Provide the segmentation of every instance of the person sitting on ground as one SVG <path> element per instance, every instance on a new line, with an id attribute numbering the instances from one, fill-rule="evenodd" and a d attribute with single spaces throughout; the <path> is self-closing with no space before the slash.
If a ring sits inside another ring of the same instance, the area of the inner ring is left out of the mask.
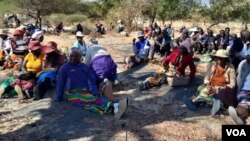
<path id="1" fill-rule="evenodd" d="M 55 27 L 55 31 L 58 35 L 59 34 L 64 31 L 63 30 L 64 27 L 62 22 L 61 22 Z"/>
<path id="2" fill-rule="evenodd" d="M 55 42 L 51 41 L 47 43 L 47 45 L 42 48 L 42 52 L 45 53 L 45 56 L 43 60 L 43 69 L 37 75 L 38 81 L 37 79 L 37 84 L 34 88 L 34 99 L 32 100 L 38 100 L 43 98 L 48 90 L 53 89 L 56 85 L 56 81 L 57 71 L 59 70 L 60 66 L 64 64 L 65 60 L 65 56 L 57 49 L 57 45 Z"/>
<path id="3" fill-rule="evenodd" d="M 178 46 L 185 46 L 190 54 L 191 50 L 191 37 L 190 39 L 188 30 L 183 30 L 182 33 L 181 39 L 180 37 L 177 41 Z"/>
<path id="4" fill-rule="evenodd" d="M 96 26 L 96 33 L 105 34 L 105 29 L 103 25 L 104 24 L 97 23 Z"/>
<path id="5" fill-rule="evenodd" d="M 229 36 L 226 36 L 226 34 L 224 30 L 220 30 L 220 34 L 219 34 L 216 36 L 217 46 L 219 49 L 226 49 L 229 44 Z"/>
<path id="6" fill-rule="evenodd" d="M 205 40 L 207 36 L 207 34 L 205 34 L 202 28 L 198 28 L 199 31 L 198 36 L 198 41 L 195 49 L 196 53 L 201 54 L 202 54 L 203 51 L 205 47 Z"/>
<path id="7" fill-rule="evenodd" d="M 76 25 L 76 28 L 75 35 L 78 31 L 83 33 L 83 28 L 81 24 L 80 23 Z"/>
<path id="8" fill-rule="evenodd" d="M 172 39 L 170 40 L 174 39 L 174 30 L 171 24 L 166 25 L 164 27 L 166 28 L 164 29 L 166 34 Z"/>
<path id="9" fill-rule="evenodd" d="M 246 124 L 246 120 L 250 115 L 250 53 L 247 58 L 248 59 L 243 60 L 239 65 L 237 79 L 237 83 L 238 87 L 237 94 L 238 105 L 237 105 L 236 109 L 232 106 L 229 107 L 229 114 L 235 122 L 236 124 L 243 125 L 241 124 Z"/>
<path id="10" fill-rule="evenodd" d="M 151 35 L 153 39 L 154 39 L 160 35 L 161 33 L 161 27 L 155 22 L 151 24 L 151 30 L 152 34 Z"/>
<path id="11" fill-rule="evenodd" d="M 114 97 L 112 94 L 113 92 L 112 87 L 112 83 L 114 83 L 117 78 L 117 66 L 114 61 L 111 57 L 107 50 L 96 44 L 91 44 L 88 49 L 86 56 L 85 63 L 86 61 L 86 65 L 88 65 L 94 74 L 96 78 L 96 83 L 104 93 L 104 96 L 108 98 L 109 100 L 113 102 L 114 101 Z"/>
<path id="12" fill-rule="evenodd" d="M 144 34 L 142 31 L 139 31 L 137 34 L 138 39 L 137 43 L 135 37 L 133 40 L 132 46 L 133 44 L 133 50 L 134 56 L 132 56 L 125 58 L 124 63 L 125 61 L 125 69 L 128 69 L 137 65 L 139 65 L 143 63 L 148 61 L 148 59 L 150 48 L 150 43 L 149 41 L 145 39 Z"/>
<path id="13" fill-rule="evenodd" d="M 207 35 L 203 44 L 204 47 L 203 54 L 208 53 L 206 52 L 210 53 L 214 50 L 218 50 L 217 49 L 216 43 L 215 45 L 216 37 L 213 35 L 213 31 L 210 29 L 207 30 Z"/>
<path id="14" fill-rule="evenodd" d="M 3 90 L 5 94 L 14 89 L 15 89 L 16 93 L 17 91 L 18 97 L 21 101 L 22 100 L 26 98 L 32 98 L 33 92 L 33 87 L 35 86 L 36 82 L 36 74 L 40 72 L 42 69 L 42 63 L 44 55 L 41 52 L 41 46 L 39 41 L 31 41 L 28 46 L 28 50 L 29 49 L 32 51 L 30 53 L 25 56 L 22 68 L 22 72 L 23 72 L 12 84 L 4 88 L 6 89 Z"/>
<path id="15" fill-rule="evenodd" d="M 5 30 L 1 30 L 0 33 L 0 66 L 3 66 L 6 59 L 6 57 L 7 57 L 13 53 L 13 51 L 12 47 L 11 42 L 8 38 L 8 32 Z"/>
<path id="16" fill-rule="evenodd" d="M 14 38 L 10 38 L 11 44 L 13 50 L 13 54 L 6 57 L 6 60 L 4 64 L 4 69 L 11 69 L 13 66 L 15 70 L 21 70 L 22 63 L 25 56 L 25 55 L 29 53 L 29 52 L 27 48 L 27 42 L 23 40 L 23 31 L 19 29 L 16 29 L 13 34 Z"/>
<path id="17" fill-rule="evenodd" d="M 155 52 L 158 53 L 160 53 L 161 57 L 165 57 L 170 54 L 170 50 L 171 50 L 170 46 L 171 38 L 166 32 L 168 31 L 164 30 L 163 30 L 160 36 L 159 36 L 155 39 L 155 43 L 153 47 L 151 52 L 150 53 L 150 59 L 153 59 L 154 57 Z"/>
<path id="18" fill-rule="evenodd" d="M 146 39 L 150 39 L 152 33 L 149 27 L 145 27 L 143 32 L 144 32 L 145 37 Z"/>
<path id="19" fill-rule="evenodd" d="M 32 34 L 31 39 L 33 41 L 37 40 L 38 41 L 41 43 L 42 41 L 43 43 L 44 37 L 44 32 L 40 30 L 39 30 L 37 31 L 36 31 Z"/>
<path id="20" fill-rule="evenodd" d="M 241 46 L 237 46 L 241 49 L 241 51 L 239 55 L 240 61 L 241 61 L 247 58 L 247 57 L 250 53 L 250 31 L 246 30 L 242 30 L 244 31 L 241 31 L 241 38 L 242 42 Z"/>
<path id="21" fill-rule="evenodd" d="M 204 80 L 204 84 L 199 87 L 197 95 L 194 95 L 190 97 L 184 96 L 183 99 L 184 103 L 186 104 L 189 109 L 194 111 L 197 110 L 197 106 L 204 105 L 212 105 L 211 115 L 214 116 L 219 112 L 220 108 L 226 107 L 227 108 L 230 106 L 235 106 L 237 102 L 236 100 L 236 96 L 234 93 L 234 89 L 236 85 L 236 76 L 234 67 L 229 61 L 229 56 L 226 50 L 220 49 L 212 56 L 216 59 L 208 65 L 208 69 Z M 221 103 L 223 106 L 221 107 Z"/>
<path id="22" fill-rule="evenodd" d="M 232 39 L 232 34 L 230 34 L 230 29 L 231 28 L 227 27 L 225 29 L 226 38 L 227 37 L 230 42 Z"/>
<path id="23" fill-rule="evenodd" d="M 232 63 L 237 70 L 238 66 L 238 65 L 240 61 L 239 55 L 241 50 L 240 46 L 244 46 L 242 45 L 242 41 L 241 38 L 239 38 L 238 39 L 237 34 L 232 34 L 232 35 L 231 39 L 232 38 L 229 42 L 229 47 L 228 45 L 227 50 L 229 53 Z"/>
<path id="24" fill-rule="evenodd" d="M 80 61 L 81 56 L 81 52 L 80 50 L 76 48 L 72 48 L 70 52 L 70 61 L 64 64 L 59 70 L 58 77 L 57 76 L 56 95 L 56 101 L 62 101 L 64 98 L 64 93 L 65 95 L 67 100 L 74 105 L 82 107 L 85 109 L 101 114 L 110 113 L 114 113 L 114 117 L 117 119 L 121 119 L 120 118 L 123 114 L 127 108 L 128 103 L 128 99 L 126 99 L 119 101 L 119 103 L 112 102 L 110 101 L 105 97 L 101 95 L 96 84 L 95 76 L 94 75 L 90 68 L 85 64 Z"/>
<path id="25" fill-rule="evenodd" d="M 163 64 L 164 69 L 159 69 L 161 70 L 153 75 L 155 76 L 147 78 L 145 81 L 141 82 L 138 83 L 140 89 L 147 89 L 152 87 L 159 86 L 165 83 L 166 83 L 167 78 L 165 77 L 171 76 L 169 77 L 175 76 L 179 77 L 179 78 L 184 80 L 182 81 L 188 80 L 190 84 L 190 82 L 194 79 L 196 71 L 196 66 L 195 68 L 194 62 L 191 55 L 188 52 L 186 47 L 182 46 L 178 47 L 180 48 L 175 48 L 170 55 L 165 58 L 164 57 Z M 189 77 L 185 77 L 185 70 L 187 67 L 188 65 L 190 69 L 190 72 Z"/>
<path id="26" fill-rule="evenodd" d="M 120 20 L 116 23 L 118 23 L 117 28 L 117 32 L 119 33 L 124 31 L 125 30 L 125 26 L 123 21 L 121 20 Z"/>
<path id="27" fill-rule="evenodd" d="M 27 41 L 26 43 L 23 39 L 23 36 L 24 34 L 22 30 L 18 29 L 16 29 L 13 34 L 14 38 L 13 42 L 12 43 L 13 50 L 13 54 L 17 55 L 24 56 L 29 53 L 28 49 L 27 48 Z"/>
<path id="28" fill-rule="evenodd" d="M 84 36 L 82 32 L 78 31 L 76 34 L 77 41 L 74 42 L 72 48 L 79 48 L 77 49 L 81 50 L 82 54 L 82 56 L 86 56 L 87 49 L 85 41 L 83 40 Z"/>

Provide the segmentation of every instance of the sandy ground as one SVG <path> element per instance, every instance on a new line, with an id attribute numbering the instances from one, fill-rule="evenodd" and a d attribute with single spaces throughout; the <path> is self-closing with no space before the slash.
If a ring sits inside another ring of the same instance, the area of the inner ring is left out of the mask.
<path id="1" fill-rule="evenodd" d="M 223 118 L 214 118 L 210 116 L 209 108 L 202 108 L 195 112 L 189 111 L 182 102 L 182 95 L 190 95 L 196 91 L 197 86 L 201 84 L 205 72 L 206 64 L 197 64 L 198 73 L 194 83 L 189 87 L 184 87 L 172 88 L 165 85 L 146 91 L 141 91 L 137 90 L 136 83 L 138 80 L 142 80 L 156 70 L 157 66 L 153 63 L 158 61 L 153 61 L 146 65 L 137 67 L 132 70 L 124 72 L 122 63 L 123 57 L 131 54 L 131 45 L 132 37 L 123 37 L 116 35 L 106 35 L 99 39 L 99 44 L 106 48 L 110 53 L 118 65 L 119 76 L 124 87 L 115 89 L 115 95 L 118 100 L 128 96 L 130 101 L 129 106 L 124 116 L 121 120 L 117 121 L 113 119 L 112 115 L 108 115 L 100 116 L 73 106 L 66 102 L 56 103 L 51 98 L 54 93 L 54 91 L 48 93 L 48 98 L 38 101 L 23 104 L 19 104 L 15 98 L 0 100 L 0 140 L 7 141 L 11 140 L 16 141 L 32 141 L 36 140 L 47 141 L 62 141 L 66 140 L 93 141 L 106 140 L 117 141 L 153 141 L 182 141 L 205 140 L 209 141 L 216 140 L 221 140 L 221 125 L 226 124 L 234 124 L 231 118 L 227 115 Z M 52 40 L 57 42 L 60 47 L 70 47 L 76 38 L 72 35 L 67 34 L 63 34 L 59 36 L 49 35 L 45 37 L 45 43 Z M 89 41 L 89 37 L 85 37 L 85 41 Z"/>

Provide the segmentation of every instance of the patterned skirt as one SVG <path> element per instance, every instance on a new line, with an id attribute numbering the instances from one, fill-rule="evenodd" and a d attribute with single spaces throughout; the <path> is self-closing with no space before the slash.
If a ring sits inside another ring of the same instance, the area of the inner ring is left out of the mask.
<path id="1" fill-rule="evenodd" d="M 92 94 L 88 91 L 85 89 L 75 89 L 70 92 L 66 92 L 66 95 L 69 102 L 74 105 L 82 107 L 85 109 L 86 109 L 99 114 L 102 115 L 102 114 L 111 112 L 112 106 L 112 102 L 109 101 L 106 97 L 102 96 L 96 96 Z"/>
<path id="2" fill-rule="evenodd" d="M 241 91 L 237 96 L 237 97 L 239 104 L 238 105 L 247 109 L 248 109 L 249 112 L 250 110 L 250 91 Z"/>

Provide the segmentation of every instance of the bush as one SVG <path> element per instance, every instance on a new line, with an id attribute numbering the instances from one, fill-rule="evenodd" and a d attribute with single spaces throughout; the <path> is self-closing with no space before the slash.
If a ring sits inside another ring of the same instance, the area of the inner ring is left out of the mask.
<path id="1" fill-rule="evenodd" d="M 66 25 L 73 25 L 75 23 L 80 23 L 86 20 L 88 18 L 85 15 L 81 14 L 68 14 L 70 15 L 64 14 L 53 14 L 49 17 L 49 21 L 53 24 L 57 24 L 61 22 L 63 22 L 65 26 Z"/>

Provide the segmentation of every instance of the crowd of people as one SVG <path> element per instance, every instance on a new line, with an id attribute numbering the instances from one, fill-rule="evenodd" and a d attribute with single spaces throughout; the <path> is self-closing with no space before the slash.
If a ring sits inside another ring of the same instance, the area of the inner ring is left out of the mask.
<path id="1" fill-rule="evenodd" d="M 184 95 L 183 101 L 191 111 L 195 111 L 200 106 L 206 106 L 211 107 L 211 115 L 216 117 L 227 110 L 237 124 L 245 124 L 247 119 L 250 115 L 250 97 L 249 92 L 250 88 L 249 84 L 250 70 L 249 72 L 250 60 L 250 32 L 247 30 L 242 30 L 239 37 L 235 34 L 230 34 L 230 28 L 225 28 L 225 30 L 221 30 L 218 35 L 214 36 L 212 30 L 208 29 L 206 35 L 201 27 L 188 29 L 184 25 L 180 30 L 180 35 L 174 39 L 174 31 L 170 24 L 161 29 L 154 31 L 155 28 L 150 27 L 151 32 L 147 27 L 144 31 L 138 31 L 138 41 L 133 38 L 133 49 L 134 55 L 129 57 L 125 58 L 126 69 L 145 63 L 154 58 L 155 53 L 159 54 L 162 59 L 162 67 L 157 70 L 153 75 L 145 80 L 138 83 L 139 89 L 147 89 L 164 84 L 167 84 L 171 86 L 187 86 L 195 80 L 196 68 L 193 57 L 194 55 L 205 54 L 209 54 L 211 61 L 209 62 L 203 84 L 198 87 L 196 94 L 190 96 Z M 153 38 L 154 45 L 150 46 L 150 38 Z M 189 75 L 184 74 L 189 66 Z M 156 38 L 152 35 L 157 33 Z"/>
<path id="2" fill-rule="evenodd" d="M 150 77 L 144 81 L 138 82 L 139 89 L 146 90 L 163 84 L 167 84 L 171 86 L 187 86 L 195 80 L 197 70 L 193 58 L 194 54 L 202 54 L 206 53 L 210 55 L 211 61 L 209 62 L 203 84 L 198 87 L 196 95 L 184 95 L 183 100 L 189 110 L 195 111 L 200 106 L 207 106 L 211 107 L 211 115 L 216 116 L 222 111 L 228 109 L 230 115 L 237 124 L 245 124 L 247 119 L 250 115 L 250 34 L 249 30 L 242 30 L 239 37 L 235 34 L 230 34 L 230 27 L 220 31 L 218 35 L 214 36 L 212 30 L 208 29 L 206 34 L 201 27 L 187 29 L 184 25 L 179 31 L 180 35 L 175 37 L 173 28 L 171 24 L 165 25 L 163 29 L 155 23 L 141 31 L 137 31 L 137 39 L 132 39 L 132 45 L 133 55 L 124 58 L 125 70 L 130 69 L 138 65 L 147 63 L 151 59 L 157 54 L 162 58 L 162 66 Z M 94 112 L 101 114 L 112 113 L 116 119 L 120 119 L 128 107 L 128 98 L 117 101 L 113 93 L 113 87 L 119 80 L 117 74 L 117 65 L 107 50 L 98 44 L 97 39 L 91 39 L 88 45 L 85 41 L 82 27 L 79 23 L 75 32 L 76 39 L 66 56 L 61 52 L 54 41 L 50 41 L 45 46 L 43 42 L 44 36 L 44 32 L 39 30 L 31 32 L 25 28 L 20 28 L 15 30 L 12 38 L 4 29 L 0 33 L 1 42 L 0 47 L 0 63 L 2 71 L 16 70 L 18 74 L 15 78 L 11 77 L 0 84 L 0 98 L 17 95 L 21 102 L 25 99 L 29 99 L 38 100 L 44 98 L 46 93 L 50 89 L 56 89 L 55 101 L 59 101 L 66 100 L 73 104 Z M 97 32 L 106 33 L 102 29 L 103 25 L 96 24 Z M 188 75 L 186 75 L 188 66 L 190 70 Z M 124 30 L 124 26 L 120 26 L 120 30 Z M 120 20 L 119 24 L 123 24 Z"/>

